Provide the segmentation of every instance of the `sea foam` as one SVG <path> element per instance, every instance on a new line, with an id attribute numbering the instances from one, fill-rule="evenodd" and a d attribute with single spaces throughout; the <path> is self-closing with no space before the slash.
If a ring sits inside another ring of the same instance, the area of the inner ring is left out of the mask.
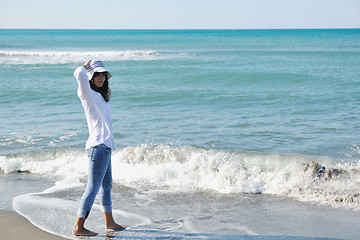
<path id="1" fill-rule="evenodd" d="M 128 147 L 117 150 L 112 154 L 113 177 L 114 181 L 120 184 L 141 190 L 148 187 L 182 192 L 205 191 L 213 191 L 223 194 L 234 193 L 257 194 L 268 194 L 292 197 L 298 200 L 343 207 L 360 210 L 360 162 L 338 163 L 329 158 L 289 154 L 259 153 L 205 149 L 188 146 L 173 147 L 166 145 L 153 146 L 142 145 Z M 78 149 L 63 149 L 56 152 L 30 153 L 26 155 L 12 156 L 0 156 L 0 170 L 5 173 L 23 171 L 40 174 L 53 175 L 65 178 L 74 177 L 81 178 L 87 176 L 87 158 L 85 152 Z"/>
<path id="2" fill-rule="evenodd" d="M 32 51 L 22 50 L 17 51 L 9 50 L 0 50 L 0 64 L 12 65 L 23 64 L 62 64 L 83 62 L 85 58 L 86 59 L 94 59 L 98 58 L 107 61 L 135 60 L 155 60 L 160 59 L 165 57 L 162 53 L 157 51 L 151 50 L 135 50 L 113 51 L 81 51 L 83 52 L 75 51 Z"/>

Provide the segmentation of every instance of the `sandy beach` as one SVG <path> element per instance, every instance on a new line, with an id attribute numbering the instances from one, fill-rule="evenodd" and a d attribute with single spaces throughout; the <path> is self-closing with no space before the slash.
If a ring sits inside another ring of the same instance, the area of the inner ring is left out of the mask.
<path id="1" fill-rule="evenodd" d="M 0 235 L 2 240 L 43 240 L 41 239 L 48 240 L 55 240 L 66 239 L 61 237 L 48 233 L 38 228 L 33 225 L 25 218 L 14 212 L 5 211 L 0 209 Z"/>
<path id="2" fill-rule="evenodd" d="M 12 207 L 12 201 L 15 196 L 30 192 L 40 192 L 53 184 L 53 181 L 43 179 L 45 178 L 41 176 L 35 176 L 27 174 L 8 174 L 6 175 L 0 174 L 0 197 L 1 195 L 0 204 L 1 207 L 0 212 L 0 236 L 2 240 L 30 240 L 34 239 L 39 240 L 44 239 L 48 240 L 65 239 L 59 236 L 48 233 L 33 225 L 25 218 L 14 211 Z"/>

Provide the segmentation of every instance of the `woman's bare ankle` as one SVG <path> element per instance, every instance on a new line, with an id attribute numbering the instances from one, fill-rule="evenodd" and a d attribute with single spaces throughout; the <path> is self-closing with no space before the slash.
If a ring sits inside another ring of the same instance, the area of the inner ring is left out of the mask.
<path id="1" fill-rule="evenodd" d="M 106 230 L 111 230 L 120 231 L 125 229 L 128 227 L 120 225 L 115 222 L 111 211 L 109 212 L 104 212 L 104 216 L 106 225 Z"/>

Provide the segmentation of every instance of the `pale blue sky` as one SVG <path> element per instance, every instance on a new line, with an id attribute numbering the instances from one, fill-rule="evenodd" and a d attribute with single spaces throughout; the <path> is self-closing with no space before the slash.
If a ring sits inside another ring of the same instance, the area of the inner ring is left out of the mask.
<path id="1" fill-rule="evenodd" d="M 28 28 L 101 29 L 222 29 L 253 29 L 284 28 L 360 28 L 360 0 L 126 0 L 100 0 L 96 1 L 62 0 L 0 0 L 0 28 Z"/>

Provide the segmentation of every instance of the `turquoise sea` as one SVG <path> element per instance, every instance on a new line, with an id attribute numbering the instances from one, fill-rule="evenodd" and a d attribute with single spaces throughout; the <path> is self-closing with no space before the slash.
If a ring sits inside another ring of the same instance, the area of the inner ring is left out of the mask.
<path id="1" fill-rule="evenodd" d="M 15 210 L 46 230 L 69 238 L 66 226 L 61 230 L 53 229 L 51 222 L 45 223 L 39 213 L 51 211 L 52 216 L 64 215 L 62 224 L 71 227 L 87 176 L 87 162 L 84 148 L 88 133 L 84 112 L 76 94 L 77 83 L 73 75 L 75 69 L 89 59 L 101 59 L 114 77 L 110 81 L 113 128 L 117 149 L 112 156 L 114 185 L 113 198 L 116 215 L 134 227 L 127 237 L 137 239 L 140 233 L 149 239 L 168 236 L 174 239 L 229 239 L 230 234 L 235 239 L 283 239 L 315 239 L 319 237 L 354 239 L 360 234 L 360 93 L 360 29 L 268 30 L 12 30 L 0 29 L 0 113 L 2 126 L 0 133 L 0 178 L 3 187 L 23 177 L 24 190 L 4 197 L 1 208 Z M 52 187 L 31 194 L 26 190 L 28 181 L 50 182 Z M 94 209 L 93 229 L 102 224 L 101 213 L 98 221 Z M 292 214 L 302 208 L 300 220 Z M 328 217 L 329 212 L 336 213 L 337 218 Z"/>

